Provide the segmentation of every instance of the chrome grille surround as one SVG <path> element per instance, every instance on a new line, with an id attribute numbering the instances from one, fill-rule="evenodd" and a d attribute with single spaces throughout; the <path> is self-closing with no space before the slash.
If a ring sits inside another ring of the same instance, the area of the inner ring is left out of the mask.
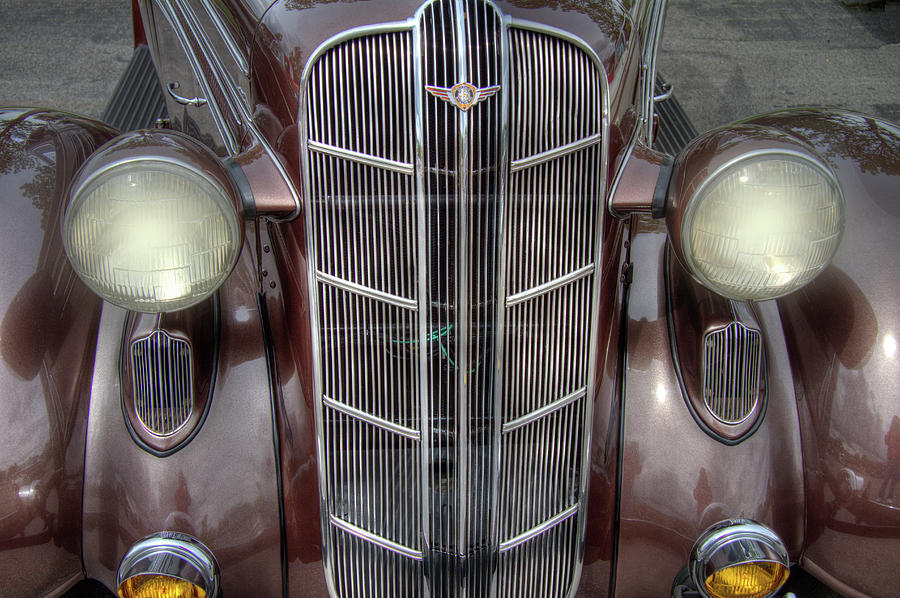
<path id="1" fill-rule="evenodd" d="M 608 92 L 604 67 L 587 44 L 561 31 L 503 16 L 493 3 L 480 0 L 427 1 L 409 21 L 350 30 L 326 42 L 310 59 L 301 82 L 301 167 L 305 190 L 324 560 L 332 596 L 568 596 L 577 588 L 583 555 L 586 501 L 600 273 L 599 257 L 607 160 Z M 464 112 L 424 91 L 426 85 L 447 88 L 465 82 L 479 89 L 501 84 L 500 92 Z M 572 104 L 578 116 L 557 113 Z"/>
<path id="2" fill-rule="evenodd" d="M 172 336 L 161 330 L 155 330 L 150 334 L 131 343 L 130 355 L 135 412 L 140 423 L 150 432 L 161 437 L 172 436 L 187 422 L 194 408 L 192 359 L 190 344 L 186 341 Z"/>
<path id="3" fill-rule="evenodd" d="M 753 414 L 760 399 L 761 391 L 762 359 L 762 336 L 760 331 L 750 328 L 739 322 L 733 322 L 727 326 L 704 334 L 701 370 L 703 400 L 709 411 L 717 420 L 727 424 L 738 424 L 745 421 Z"/>

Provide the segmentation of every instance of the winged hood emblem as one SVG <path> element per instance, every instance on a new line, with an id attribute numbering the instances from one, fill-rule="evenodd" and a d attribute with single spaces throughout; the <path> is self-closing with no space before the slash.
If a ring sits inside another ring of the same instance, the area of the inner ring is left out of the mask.
<path id="1" fill-rule="evenodd" d="M 500 89 L 500 85 L 495 85 L 479 89 L 470 83 L 466 82 L 462 82 L 457 84 L 450 88 L 445 88 L 436 86 L 426 85 L 425 89 L 434 96 L 451 104 L 464 111 L 497 93 Z"/>

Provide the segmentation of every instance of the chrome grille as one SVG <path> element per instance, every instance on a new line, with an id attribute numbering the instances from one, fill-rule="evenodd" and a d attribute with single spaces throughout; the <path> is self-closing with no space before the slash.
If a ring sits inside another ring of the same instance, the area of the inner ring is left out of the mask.
<path id="1" fill-rule="evenodd" d="M 193 409 L 193 386 L 190 345 L 186 341 L 170 336 L 166 332 L 158 330 L 131 343 L 131 359 L 132 385 L 136 415 L 143 426 L 157 436 L 171 436 L 189 419 Z"/>
<path id="2" fill-rule="evenodd" d="M 749 328 L 738 322 L 733 322 L 726 327 L 706 334 L 704 338 L 702 363 L 703 399 L 711 414 L 723 423 L 736 424 L 746 420 L 753 412 L 759 400 L 760 393 L 762 340 L 760 331 Z"/>
<path id="3" fill-rule="evenodd" d="M 577 581 L 581 559 L 592 370 L 598 273 L 597 257 L 605 168 L 602 66 L 580 41 L 503 18 L 492 3 L 481 0 L 440 0 L 425 3 L 412 21 L 351 32 L 320 49 L 305 70 L 302 89 L 301 151 L 307 202 L 321 477 L 324 498 L 324 554 L 332 591 L 337 596 L 399 595 L 460 596 L 522 595 L 565 596 Z M 464 111 L 425 90 L 425 85 L 446 89 L 463 81 L 480 89 L 501 85 L 500 93 Z"/>

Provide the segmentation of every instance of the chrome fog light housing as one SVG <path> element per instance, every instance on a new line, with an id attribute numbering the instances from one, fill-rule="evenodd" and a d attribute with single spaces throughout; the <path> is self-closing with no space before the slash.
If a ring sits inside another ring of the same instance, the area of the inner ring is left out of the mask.
<path id="1" fill-rule="evenodd" d="M 731 299 L 760 301 L 780 297 L 800 288 L 810 281 L 828 265 L 838 247 L 844 223 L 844 203 L 842 194 L 834 176 L 825 166 L 805 154 L 781 150 L 749 152 L 722 165 L 700 184 L 687 203 L 681 225 L 681 254 L 692 275 L 713 291 Z"/>
<path id="2" fill-rule="evenodd" d="M 782 540 L 768 527 L 747 519 L 735 519 L 720 522 L 707 529 L 692 547 L 689 567 L 692 580 L 699 591 L 708 598 L 767 598 L 776 594 L 788 578 L 790 566 L 788 552 Z"/>
<path id="3" fill-rule="evenodd" d="M 214 598 L 218 596 L 220 575 L 218 565 L 211 551 L 197 539 L 189 535 L 175 532 L 162 532 L 144 538 L 133 545 L 123 558 L 118 569 L 116 584 L 119 598 Z"/>
<path id="4" fill-rule="evenodd" d="M 224 281 L 235 265 L 241 244 L 241 228 L 235 200 L 237 193 L 224 166 L 210 151 L 186 136 L 168 131 L 149 131 L 129 134 L 116 139 L 89 159 L 72 186 L 63 221 L 63 241 L 68 258 L 79 277 L 94 291 L 109 302 L 130 310 L 151 313 L 174 311 L 194 305 L 211 295 Z"/>

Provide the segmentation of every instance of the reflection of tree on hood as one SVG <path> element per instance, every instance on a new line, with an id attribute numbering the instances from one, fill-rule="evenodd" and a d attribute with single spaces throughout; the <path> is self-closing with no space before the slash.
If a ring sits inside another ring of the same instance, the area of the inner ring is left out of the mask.
<path id="1" fill-rule="evenodd" d="M 52 159 L 45 158 L 43 153 L 27 146 L 29 140 L 41 127 L 47 125 L 43 121 L 27 119 L 28 114 L 3 124 L 0 130 L 0 175 L 15 174 L 28 170 L 34 170 L 34 175 L 19 187 L 23 196 L 29 198 L 34 206 L 41 212 L 41 229 L 46 230 L 48 214 L 53 200 L 56 181 L 56 169 Z"/>
<path id="2" fill-rule="evenodd" d="M 824 157 L 831 160 L 852 159 L 864 173 L 879 174 L 900 175 L 900 162 L 885 157 L 900 155 L 900 129 L 894 124 L 854 113 L 831 111 L 808 110 L 806 111 L 791 111 L 791 125 L 786 125 L 783 119 L 774 126 L 787 133 L 805 138 L 818 147 L 824 149 Z M 759 118 L 753 118 L 753 122 L 764 125 L 770 124 L 766 116 Z M 770 116 L 779 117 L 779 113 L 775 113 Z"/>

